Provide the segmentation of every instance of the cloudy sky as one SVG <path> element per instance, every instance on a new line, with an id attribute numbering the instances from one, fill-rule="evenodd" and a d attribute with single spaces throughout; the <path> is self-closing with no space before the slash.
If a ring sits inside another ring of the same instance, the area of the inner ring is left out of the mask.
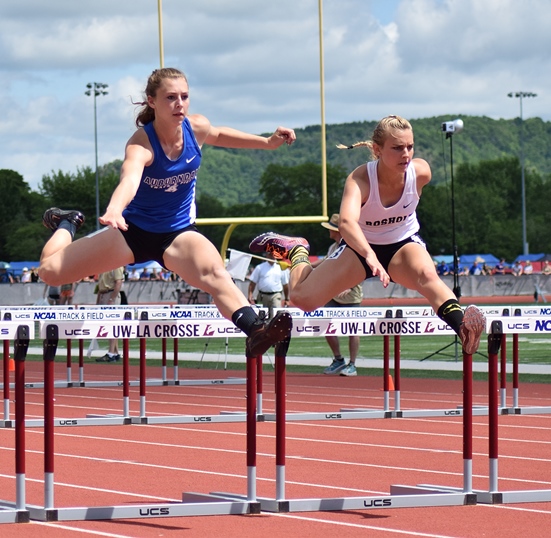
<path id="1" fill-rule="evenodd" d="M 464 115 L 485 115 L 496 119 L 519 117 L 520 101 L 506 97 L 511 90 L 536 92 L 537 98 L 523 100 L 523 116 L 551 119 L 551 36 L 551 8 L 548 0 L 324 0 L 323 5 L 325 116 L 327 124 L 378 119 L 388 114 L 399 114 L 411 119 L 449 114 L 451 119 Z M 44 174 L 59 170 L 72 173 L 82 166 L 95 167 L 93 98 L 84 94 L 88 82 L 108 83 L 108 95 L 97 98 L 98 156 L 100 165 L 122 157 L 125 143 L 134 130 L 135 107 L 130 102 L 140 100 L 148 75 L 160 65 L 158 0 L 19 0 L 0 3 L 0 97 L 3 105 L 0 120 L 0 167 L 19 171 L 34 190 Z M 181 68 L 188 76 L 191 93 L 191 112 L 203 113 L 213 124 L 230 126 L 255 133 L 271 132 L 279 125 L 298 128 L 321 123 L 318 0 L 162 0 L 164 65 Z"/>

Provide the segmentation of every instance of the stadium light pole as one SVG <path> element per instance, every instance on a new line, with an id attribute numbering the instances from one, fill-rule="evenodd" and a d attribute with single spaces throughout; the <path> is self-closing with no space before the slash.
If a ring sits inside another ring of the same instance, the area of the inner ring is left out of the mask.
<path id="1" fill-rule="evenodd" d="M 96 101 L 98 96 L 109 94 L 106 90 L 109 86 L 103 83 L 93 82 L 86 85 L 87 89 L 84 94 L 88 96 L 92 95 L 94 99 L 94 129 L 95 151 L 95 178 L 96 200 L 96 229 L 99 230 L 100 226 L 99 219 L 100 215 L 99 202 L 99 182 L 98 159 L 97 129 L 97 105 Z"/>
<path id="2" fill-rule="evenodd" d="M 508 93 L 508 97 L 513 98 L 518 98 L 520 105 L 520 118 L 519 141 L 520 149 L 521 171 L 521 192 L 522 214 L 522 233 L 523 255 L 527 255 L 529 252 L 529 246 L 527 240 L 526 213 L 526 202 L 525 179 L 524 145 L 523 126 L 523 112 L 522 99 L 524 98 L 537 97 L 537 93 L 529 92 L 517 91 L 519 92 L 512 92 Z"/>

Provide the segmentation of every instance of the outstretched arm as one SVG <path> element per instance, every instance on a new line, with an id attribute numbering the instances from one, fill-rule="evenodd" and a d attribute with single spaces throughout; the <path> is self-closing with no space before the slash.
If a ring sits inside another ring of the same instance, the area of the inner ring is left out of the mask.
<path id="1" fill-rule="evenodd" d="M 290 145 L 297 139 L 294 130 L 283 127 L 278 127 L 272 135 L 267 137 L 251 134 L 228 127 L 218 127 L 212 126 L 206 117 L 199 115 L 192 115 L 188 117 L 199 145 L 207 144 L 220 147 L 240 149 L 276 149 L 285 143 Z"/>
<path id="2" fill-rule="evenodd" d="M 127 144 L 125 151 L 125 158 L 121 170 L 120 181 L 114 192 L 104 215 L 99 219 L 101 224 L 127 231 L 128 227 L 122 215 L 123 211 L 133 199 L 139 186 L 144 167 L 152 160 L 153 154 L 145 133 L 143 130 L 138 130 L 131 138 Z"/>

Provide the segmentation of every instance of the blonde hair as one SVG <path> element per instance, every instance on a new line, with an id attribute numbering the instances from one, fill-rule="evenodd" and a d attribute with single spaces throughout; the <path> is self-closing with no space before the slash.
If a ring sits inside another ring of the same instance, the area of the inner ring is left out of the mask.
<path id="1" fill-rule="evenodd" d="M 168 78 L 171 79 L 183 78 L 187 83 L 187 78 L 183 72 L 174 68 L 161 68 L 153 71 L 148 79 L 144 94 L 146 99 L 144 102 L 136 103 L 135 104 L 143 105 L 136 117 L 136 124 L 138 128 L 152 122 L 155 118 L 155 113 L 154 109 L 150 107 L 147 101 L 147 97 L 155 97 L 158 89 L 164 80 Z"/>
<path id="2" fill-rule="evenodd" d="M 337 149 L 353 149 L 359 147 L 367 147 L 370 151 L 373 159 L 378 159 L 373 150 L 373 143 L 382 147 L 390 130 L 412 130 L 412 127 L 408 120 L 396 115 L 390 115 L 380 120 L 375 128 L 370 140 L 360 141 L 348 146 L 341 144 L 337 144 Z"/>

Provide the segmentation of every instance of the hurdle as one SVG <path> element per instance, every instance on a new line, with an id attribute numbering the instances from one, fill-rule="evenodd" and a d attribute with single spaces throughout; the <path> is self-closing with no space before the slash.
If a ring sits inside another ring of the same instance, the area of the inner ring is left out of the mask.
<path id="1" fill-rule="evenodd" d="M 463 461 L 463 491 L 451 491 L 443 487 L 395 485 L 390 486 L 390 495 L 328 498 L 301 498 L 287 499 L 285 493 L 285 433 L 286 421 L 290 416 L 286 414 L 285 397 L 286 357 L 289 341 L 276 345 L 276 490 L 274 499 L 260 498 L 261 510 L 269 512 L 336 511 L 355 509 L 380 509 L 412 507 L 423 507 L 471 505 L 476 504 L 476 496 L 472 491 L 472 355 L 463 354 Z M 300 333 L 300 327 L 293 326 L 293 336 Z"/>
<path id="2" fill-rule="evenodd" d="M 400 336 L 445 335 L 455 335 L 454 331 L 443 321 L 430 315 L 431 309 L 407 309 L 407 313 L 423 314 L 423 317 L 401 317 L 404 313 L 403 309 L 396 309 L 397 318 L 392 316 L 393 310 L 372 309 L 360 307 L 356 308 L 344 307 L 346 308 L 323 308 L 307 314 L 296 309 L 289 309 L 294 321 L 293 337 L 324 336 L 328 334 L 339 336 L 383 336 L 383 409 L 343 408 L 335 412 L 321 412 L 289 413 L 286 417 L 286 421 L 313 420 L 339 420 L 371 419 L 401 417 L 455 417 L 463 415 L 463 409 L 460 405 L 453 408 L 437 409 L 424 409 L 402 410 L 400 394 Z M 393 337 L 395 345 L 395 375 L 397 379 L 395 386 L 395 402 L 394 410 L 390 410 L 390 341 Z M 266 413 L 263 418 L 268 421 L 276 421 L 275 413 Z M 473 412 L 477 415 L 488 414 L 486 409 L 477 407 Z"/>
<path id="3" fill-rule="evenodd" d="M 541 332 L 549 320 L 545 320 L 542 326 L 542 318 L 516 318 L 503 317 L 486 320 L 486 331 L 488 335 L 488 404 L 489 442 L 489 485 L 487 491 L 476 490 L 472 491 L 476 497 L 476 503 L 485 504 L 498 504 L 532 502 L 542 502 L 551 501 L 551 490 L 533 490 L 499 491 L 498 486 L 498 416 L 508 414 L 500 405 L 498 397 L 498 355 L 503 339 L 504 329 L 512 330 L 527 333 Z M 431 489 L 438 486 L 426 485 L 420 487 Z M 457 488 L 448 488 L 448 491 L 457 491 Z M 546 408 L 528 408 L 537 410 Z"/>
<path id="4" fill-rule="evenodd" d="M 2 322 L 0 326 L 0 333 L 5 338 L 14 339 L 15 393 L 15 418 L 14 422 L 15 430 L 15 493 L 16 497 L 15 504 L 5 500 L 0 500 L 0 523 L 25 523 L 30 521 L 30 513 L 27 509 L 26 502 L 25 468 L 26 463 L 25 428 L 25 360 L 29 343 L 29 339 L 34 337 L 34 326 L 23 325 L 18 322 Z M 8 417 L 4 416 L 4 422 L 9 421 L 9 408 L 7 408 Z M 9 391 L 9 382 L 4 382 L 4 394 L 7 386 Z M 6 355 L 4 355 L 4 363 L 6 363 Z M 3 373 L 6 374 L 6 368 Z"/>
<path id="5" fill-rule="evenodd" d="M 499 440 L 498 427 L 498 418 L 500 410 L 497 394 L 498 382 L 497 377 L 497 356 L 502 339 L 504 320 L 493 320 L 489 329 L 489 362 L 488 367 L 489 415 L 488 421 L 489 425 L 489 482 L 488 491 L 476 491 L 477 501 L 482 504 L 501 504 L 531 502 L 551 502 L 551 489 L 531 490 L 500 491 L 498 487 L 498 444 Z M 537 319 L 524 318 L 521 324 L 538 328 Z"/>
<path id="6" fill-rule="evenodd" d="M 500 319 L 503 331 L 501 342 L 501 359 L 502 363 L 506 361 L 506 335 L 512 333 L 512 406 L 508 407 L 506 401 L 506 376 L 504 373 L 503 363 L 501 369 L 500 402 L 500 410 L 501 414 L 547 414 L 551 413 L 551 406 L 521 406 L 519 400 L 520 393 L 519 372 L 519 334 L 528 333 L 534 334 L 547 332 L 551 330 L 551 309 L 544 307 L 534 306 L 532 307 L 523 307 L 514 309 L 514 316 L 510 319 Z M 536 320 L 534 321 L 528 321 L 518 318 L 528 318 Z"/>
<path id="7" fill-rule="evenodd" d="M 44 521 L 67 521 L 158 518 L 200 515 L 220 515 L 260 513 L 260 504 L 256 498 L 256 404 L 255 383 L 257 360 L 253 358 L 247 359 L 247 380 L 246 384 L 247 400 L 246 426 L 247 430 L 247 498 L 240 500 L 216 494 L 204 494 L 192 492 L 183 492 L 181 503 L 163 503 L 110 506 L 76 507 L 54 507 L 54 425 L 54 376 L 53 367 L 59 336 L 59 324 L 45 323 L 39 330 L 44 340 L 44 506 L 27 505 L 31 520 Z M 124 326 L 126 336 L 144 339 L 149 332 L 149 337 L 159 337 L 159 323 L 140 320 L 128 320 Z M 110 338 L 117 334 L 117 325 L 103 326 L 103 330 L 108 334 L 101 333 L 101 337 Z M 197 336 L 195 327 L 191 336 Z M 122 325 L 118 329 L 122 332 Z"/>

